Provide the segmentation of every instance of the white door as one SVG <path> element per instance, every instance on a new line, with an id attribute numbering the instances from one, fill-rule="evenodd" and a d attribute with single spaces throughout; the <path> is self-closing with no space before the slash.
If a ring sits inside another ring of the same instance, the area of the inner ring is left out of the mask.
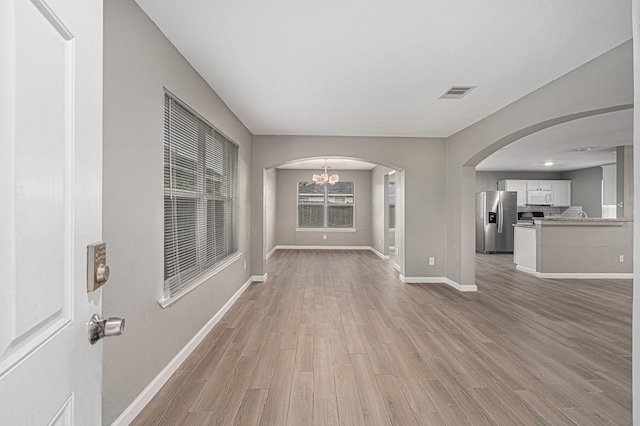
<path id="1" fill-rule="evenodd" d="M 87 338 L 87 323 L 93 313 L 101 313 L 101 291 L 87 293 L 86 245 L 101 240 L 102 98 L 102 0 L 1 0 L 0 6 L 0 92 L 3 98 L 0 104 L 0 269 L 3 273 L 0 284 L 0 425 L 98 425 L 101 421 L 102 344 L 91 345 Z"/>

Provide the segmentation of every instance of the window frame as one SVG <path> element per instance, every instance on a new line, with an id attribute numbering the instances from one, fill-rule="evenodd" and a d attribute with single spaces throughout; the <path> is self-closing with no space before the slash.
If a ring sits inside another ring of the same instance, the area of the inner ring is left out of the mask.
<path id="1" fill-rule="evenodd" d="M 164 208 L 163 280 L 162 295 L 158 300 L 161 306 L 165 307 L 185 295 L 242 256 L 239 250 L 239 146 L 166 88 L 164 92 L 163 141 L 163 190 Z M 180 168 L 179 162 L 195 161 L 185 171 L 194 175 L 193 188 L 189 189 L 180 188 L 180 182 L 176 181 L 175 171 Z M 171 126 L 180 126 L 178 114 L 189 114 L 188 119 L 193 121 L 197 130 L 175 136 L 186 140 L 171 139 Z M 186 200 L 195 200 L 195 214 L 187 213 L 188 219 L 178 218 L 179 203 Z M 182 271 L 175 263 L 179 259 L 181 250 L 192 252 L 184 260 L 196 262 Z M 180 247 L 177 241 L 184 242 L 184 235 L 180 235 L 180 228 L 186 224 L 195 234 L 189 230 L 187 245 Z M 182 159 L 174 160 L 180 146 L 190 152 L 193 156 L 184 155 Z M 175 103 L 184 111 L 172 115 L 171 107 Z M 211 180 L 222 182 L 219 187 L 208 184 Z M 171 148 L 171 140 L 177 140 L 176 148 Z M 211 201 L 214 209 L 213 215 L 209 213 Z M 221 210 L 217 207 L 218 201 L 223 203 Z M 215 213 L 222 213 L 220 220 Z M 217 225 L 221 219 L 222 229 Z M 169 258 L 174 263 L 168 266 Z M 222 234 L 221 240 L 216 237 Z"/>
<path id="2" fill-rule="evenodd" d="M 346 203 L 342 204 L 332 203 L 328 201 L 330 195 L 328 191 L 329 183 L 321 185 L 324 189 L 323 198 L 324 200 L 322 204 L 318 203 L 302 204 L 300 202 L 300 193 L 299 191 L 300 183 L 310 183 L 313 181 L 307 180 L 302 180 L 300 181 L 296 181 L 296 225 L 295 230 L 303 232 L 356 232 L 356 182 L 353 180 L 343 181 L 343 182 L 351 183 L 353 187 L 353 194 L 336 194 L 339 195 L 351 195 L 353 199 L 353 203 Z M 328 227 L 328 210 L 330 206 L 340 206 L 342 205 L 346 205 L 352 208 L 352 227 Z M 308 227 L 300 226 L 300 220 L 299 207 L 302 205 L 310 205 L 323 206 L 323 227 Z"/>

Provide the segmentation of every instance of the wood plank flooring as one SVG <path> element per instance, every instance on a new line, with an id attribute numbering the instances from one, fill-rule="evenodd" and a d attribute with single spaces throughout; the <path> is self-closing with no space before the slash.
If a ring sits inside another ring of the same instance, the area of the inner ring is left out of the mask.
<path id="1" fill-rule="evenodd" d="M 366 251 L 280 250 L 269 259 L 267 283 L 253 283 L 136 419 L 133 425 L 440 425 L 528 425 L 539 424 L 572 425 L 631 424 L 631 280 L 545 280 L 515 271 L 511 255 L 477 255 L 477 293 L 461 293 L 443 284 L 401 284 L 391 264 Z"/>

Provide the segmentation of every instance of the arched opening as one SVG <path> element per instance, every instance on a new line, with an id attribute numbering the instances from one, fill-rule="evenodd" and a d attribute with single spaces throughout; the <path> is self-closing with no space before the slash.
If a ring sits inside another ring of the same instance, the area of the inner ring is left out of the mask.
<path id="1" fill-rule="evenodd" d="M 601 218 L 606 206 L 603 200 L 602 165 L 614 163 L 620 156 L 619 147 L 632 145 L 632 104 L 590 111 L 549 120 L 526 128 L 501 138 L 475 153 L 463 166 L 472 170 L 465 182 L 467 194 L 473 194 L 483 191 L 493 191 L 503 189 L 505 180 L 513 180 L 517 183 L 541 179 L 551 183 L 560 180 L 573 182 L 575 192 L 569 203 L 555 203 L 550 206 L 525 206 L 519 195 L 517 212 L 533 211 L 550 216 L 559 216 L 569 218 L 588 212 L 588 217 Z M 466 227 L 467 241 L 476 242 L 471 234 L 478 238 L 477 212 L 474 208 L 471 219 L 475 225 Z M 552 166 L 544 166 L 545 161 Z M 474 262 L 469 262 L 475 270 Z M 532 166 L 526 167 L 528 161 Z"/>
<path id="2" fill-rule="evenodd" d="M 476 166 L 485 159 L 502 148 L 520 139 L 537 132 L 560 124 L 587 117 L 619 111 L 625 110 L 633 108 L 633 104 L 625 104 L 623 105 L 593 110 L 563 116 L 548 120 L 529 126 L 505 136 L 485 146 L 470 157 L 464 164 L 464 166 Z"/>
<path id="3" fill-rule="evenodd" d="M 360 158 L 328 155 L 320 157 L 301 157 L 263 168 L 263 249 L 265 265 L 272 253 L 279 248 L 294 249 L 351 249 L 370 250 L 382 259 L 393 259 L 396 269 L 402 269 L 402 256 L 396 256 L 396 248 L 402 244 L 404 228 L 402 224 L 404 174 L 402 169 L 391 164 Z M 333 185 L 313 183 L 312 176 L 323 173 L 326 164 L 328 175 L 339 175 L 339 181 Z"/>

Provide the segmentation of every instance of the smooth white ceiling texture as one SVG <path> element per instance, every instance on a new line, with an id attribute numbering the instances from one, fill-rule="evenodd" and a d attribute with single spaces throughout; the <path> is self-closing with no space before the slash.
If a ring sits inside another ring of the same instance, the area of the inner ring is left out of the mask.
<path id="1" fill-rule="evenodd" d="M 358 160 L 330 157 L 332 158 L 320 159 L 311 159 L 292 162 L 281 165 L 276 168 L 281 169 L 302 169 L 322 171 L 325 164 L 325 162 L 328 167 L 329 172 L 339 170 L 370 170 L 376 167 L 376 164 L 366 162 Z"/>
<path id="2" fill-rule="evenodd" d="M 527 1 L 499 0 L 413 0 L 398 2 L 377 0 L 321 1 L 299 0 L 260 1 L 180 0 L 136 0 L 142 8 L 254 135 L 327 135 L 447 137 L 513 102 L 631 38 L 631 0 L 549 0 Z M 455 100 L 438 98 L 454 85 L 476 86 L 465 98 Z"/>
<path id="3" fill-rule="evenodd" d="M 566 171 L 616 163 L 615 147 L 633 144 L 633 110 L 629 109 L 575 120 L 554 126 L 529 135 L 510 144 L 488 157 L 475 168 L 479 171 Z M 545 162 L 553 162 L 551 166 L 545 166 Z"/>

